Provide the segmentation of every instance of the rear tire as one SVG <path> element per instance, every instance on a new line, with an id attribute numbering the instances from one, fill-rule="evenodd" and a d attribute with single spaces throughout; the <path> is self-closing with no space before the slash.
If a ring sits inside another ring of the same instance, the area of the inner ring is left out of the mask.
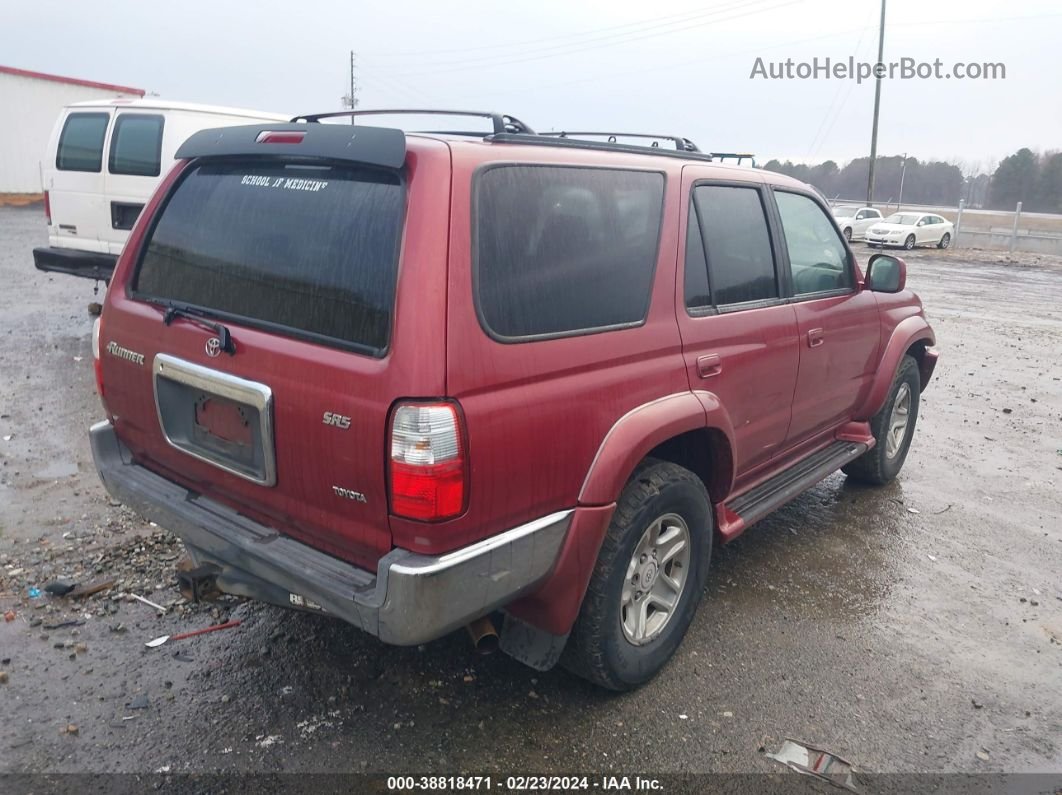
<path id="1" fill-rule="evenodd" d="M 950 246 L 951 237 L 950 233 L 945 233 L 942 237 L 938 244 L 938 249 L 946 249 Z"/>
<path id="2" fill-rule="evenodd" d="M 915 248 L 916 240 L 915 235 L 911 234 L 906 239 L 903 247 L 907 250 L 912 250 Z"/>
<path id="3" fill-rule="evenodd" d="M 870 421 L 871 431 L 877 442 L 874 447 L 841 469 L 850 479 L 873 485 L 884 485 L 895 478 L 904 464 L 914 432 L 920 403 L 920 375 L 917 361 L 911 355 L 905 355 L 901 362 L 884 406 Z"/>
<path id="4" fill-rule="evenodd" d="M 647 458 L 635 471 L 622 492 L 604 540 L 579 614 L 560 662 L 566 669 L 602 687 L 619 691 L 632 689 L 648 681 L 668 662 L 683 639 L 702 596 L 710 559 L 713 530 L 711 503 L 703 482 L 692 472 L 672 463 Z M 664 600 L 676 591 L 671 583 L 681 583 L 670 609 L 664 610 Z M 686 543 L 684 552 L 675 539 L 684 532 Z"/>
<path id="5" fill-rule="evenodd" d="M 852 228 L 846 227 L 843 231 L 844 236 L 847 242 L 851 243 L 852 237 Z"/>

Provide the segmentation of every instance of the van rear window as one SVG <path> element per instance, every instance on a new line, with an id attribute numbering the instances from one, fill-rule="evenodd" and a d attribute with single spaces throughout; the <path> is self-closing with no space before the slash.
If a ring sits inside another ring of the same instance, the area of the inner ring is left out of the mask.
<path id="1" fill-rule="evenodd" d="M 56 169 L 66 171 L 99 172 L 101 169 L 104 140 L 110 116 L 106 113 L 73 113 L 67 117 L 60 136 L 56 158 Z"/>
<path id="2" fill-rule="evenodd" d="M 109 158 L 109 172 L 113 174 L 157 177 L 161 170 L 161 154 L 164 120 L 163 115 L 153 115 L 124 113 L 117 116 L 113 130 Z"/>
<path id="3" fill-rule="evenodd" d="M 404 211 L 404 190 L 397 174 L 342 165 L 310 166 L 294 163 L 233 162 L 200 164 L 184 176 L 163 207 L 146 244 L 133 287 L 135 295 L 208 310 L 211 314 L 326 342 L 338 341 L 380 356 L 388 345 L 396 284 L 398 249 Z"/>

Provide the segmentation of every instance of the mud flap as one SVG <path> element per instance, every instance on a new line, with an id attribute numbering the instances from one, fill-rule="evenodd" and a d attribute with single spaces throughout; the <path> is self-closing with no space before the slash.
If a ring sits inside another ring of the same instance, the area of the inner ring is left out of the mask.
<path id="1" fill-rule="evenodd" d="M 547 671 L 553 668 L 559 660 L 568 639 L 568 634 L 560 636 L 541 630 L 506 613 L 500 637 L 500 649 L 509 656 L 536 670 Z"/>

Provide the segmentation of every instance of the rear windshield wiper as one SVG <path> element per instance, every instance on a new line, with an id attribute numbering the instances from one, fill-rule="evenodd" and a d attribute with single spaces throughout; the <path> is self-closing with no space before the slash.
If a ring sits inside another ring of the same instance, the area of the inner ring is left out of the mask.
<path id="1" fill-rule="evenodd" d="M 220 350 L 230 355 L 235 355 L 236 349 L 231 334 L 226 326 L 218 322 L 211 321 L 201 313 L 189 308 L 182 307 L 171 304 L 165 304 L 165 310 L 163 316 L 164 325 L 170 325 L 175 317 L 179 316 L 187 319 L 203 328 L 211 330 L 217 335 L 220 345 Z"/>

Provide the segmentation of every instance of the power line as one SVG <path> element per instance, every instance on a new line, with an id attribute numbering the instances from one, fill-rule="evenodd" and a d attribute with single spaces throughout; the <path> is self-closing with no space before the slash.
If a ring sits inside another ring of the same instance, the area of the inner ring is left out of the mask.
<path id="1" fill-rule="evenodd" d="M 398 73 L 403 77 L 429 74 L 433 75 L 486 67 L 494 67 L 564 56 L 572 55 L 592 50 L 615 46 L 671 34 L 758 14 L 799 3 L 802 0 L 786 0 L 771 5 L 724 17 L 715 17 L 692 24 L 664 31 L 645 34 L 629 35 L 622 39 L 575 47 L 567 45 L 565 51 L 551 52 L 561 48 L 557 47 L 547 48 L 539 54 L 507 59 L 477 59 L 457 66 L 458 62 L 444 68 L 429 68 Z M 765 0 L 756 0 L 758 4 Z"/>
<path id="2" fill-rule="evenodd" d="M 689 11 L 671 15 L 647 18 L 623 24 L 522 41 L 488 44 L 471 47 L 453 48 L 434 50 L 396 51 L 373 53 L 364 53 L 374 58 L 424 56 L 442 55 L 490 50 L 508 50 L 519 49 L 530 45 L 598 35 L 603 33 L 630 28 L 638 28 L 648 23 L 672 24 L 716 13 L 727 8 L 727 3 L 722 7 L 710 10 Z M 731 6 L 741 4 L 731 2 Z"/>

